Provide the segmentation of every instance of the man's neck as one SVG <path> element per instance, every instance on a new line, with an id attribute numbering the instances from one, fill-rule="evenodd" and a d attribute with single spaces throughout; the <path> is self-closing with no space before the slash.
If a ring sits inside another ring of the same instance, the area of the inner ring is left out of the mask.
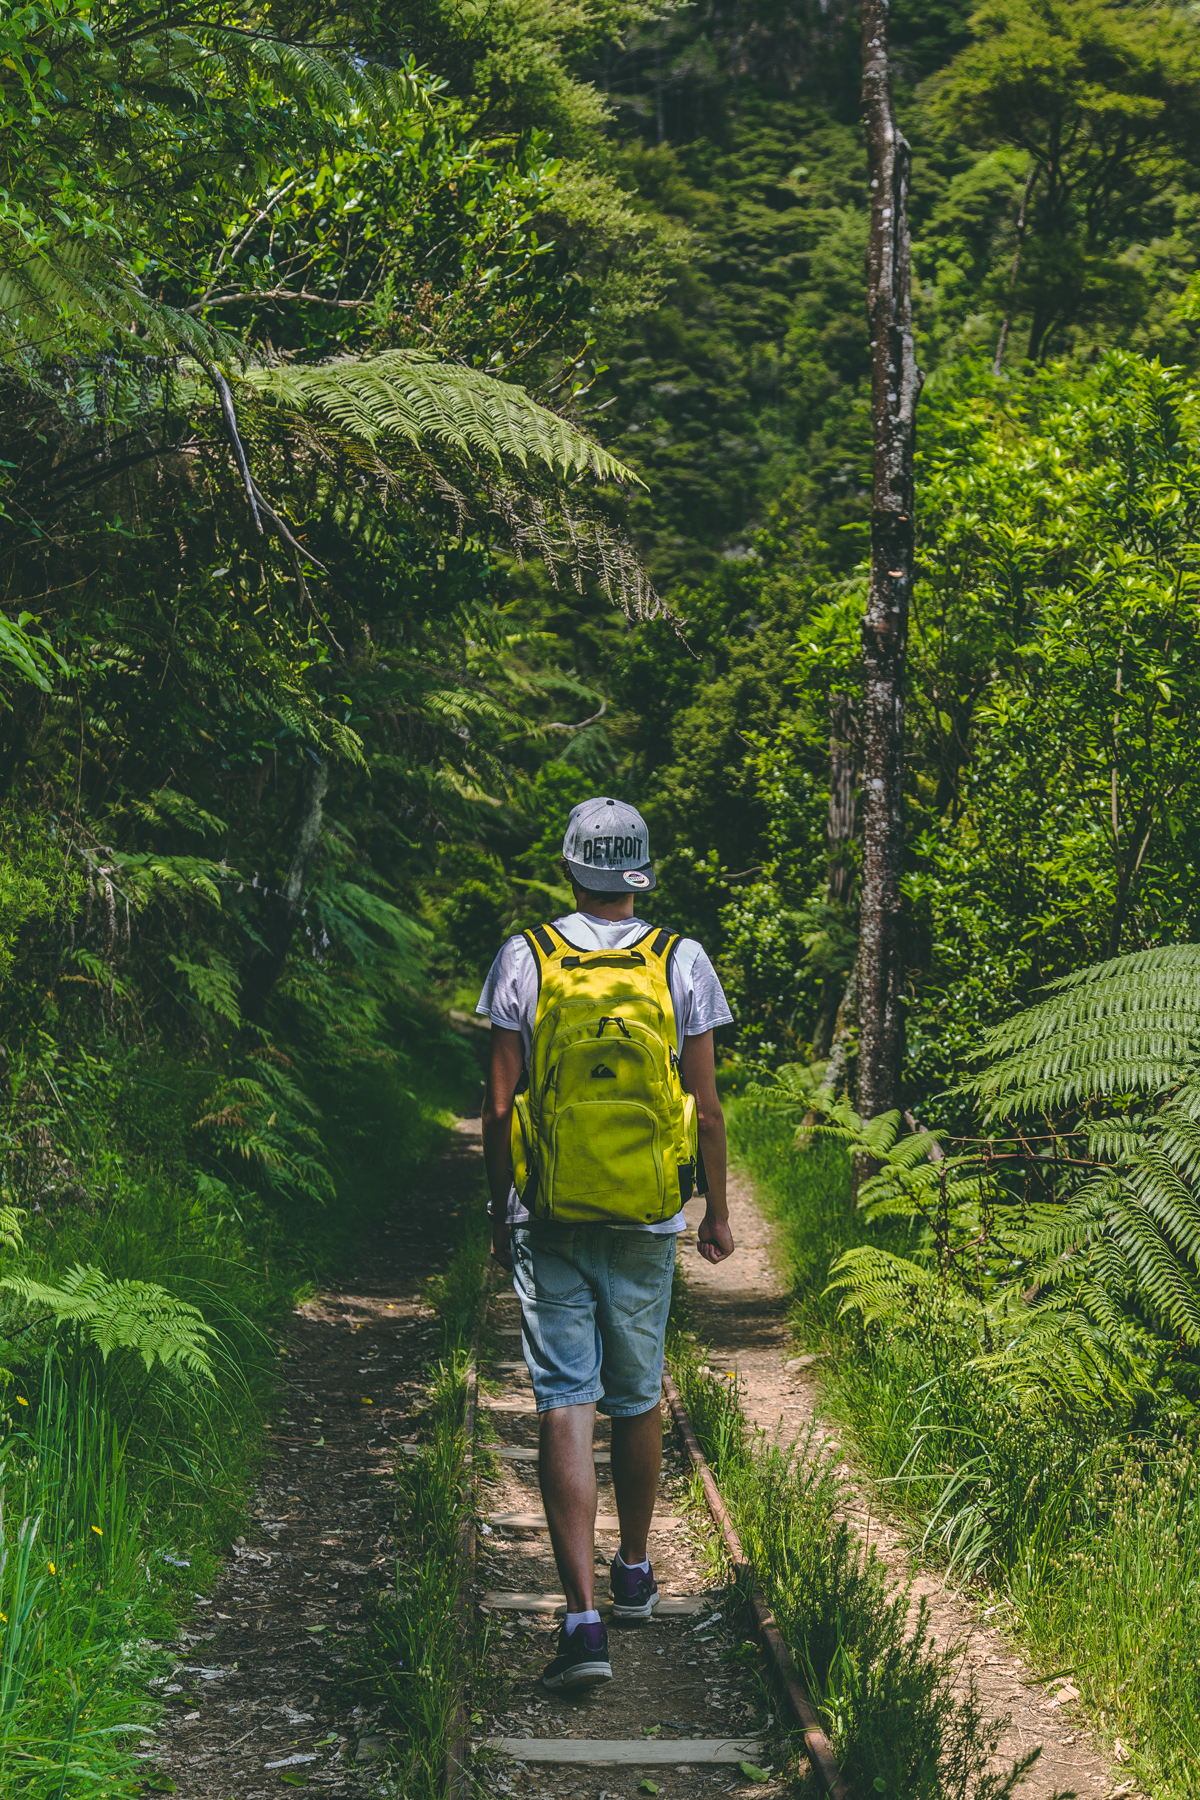
<path id="1" fill-rule="evenodd" d="M 602 922 L 619 922 L 631 919 L 634 915 L 635 897 L 631 895 L 617 895 L 612 902 L 587 901 L 577 898 L 575 910 L 584 916 L 596 919 Z"/>

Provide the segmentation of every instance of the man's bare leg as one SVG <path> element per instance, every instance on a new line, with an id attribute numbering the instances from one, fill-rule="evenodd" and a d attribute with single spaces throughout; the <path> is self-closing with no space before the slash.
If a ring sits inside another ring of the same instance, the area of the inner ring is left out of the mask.
<path id="1" fill-rule="evenodd" d="M 612 1477 L 621 1532 L 620 1555 L 627 1565 L 639 1564 L 646 1559 L 649 1527 L 657 1498 L 662 1456 L 662 1422 L 660 1405 L 656 1404 L 641 1415 L 612 1419 Z"/>
<path id="2" fill-rule="evenodd" d="M 540 1416 L 539 1474 L 541 1491 L 558 1572 L 569 1612 L 586 1612 L 594 1608 L 594 1553 L 597 1486 L 593 1459 L 594 1403 L 551 1409 Z"/>

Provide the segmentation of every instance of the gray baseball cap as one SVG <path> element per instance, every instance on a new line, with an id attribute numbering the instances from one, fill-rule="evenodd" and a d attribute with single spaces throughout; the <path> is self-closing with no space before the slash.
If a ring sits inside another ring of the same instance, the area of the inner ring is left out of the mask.
<path id="1" fill-rule="evenodd" d="M 640 813 L 629 804 L 602 795 L 585 801 L 572 808 L 563 842 L 563 855 L 578 886 L 596 892 L 648 891 L 656 886 L 656 876 L 649 857 L 648 829 Z"/>

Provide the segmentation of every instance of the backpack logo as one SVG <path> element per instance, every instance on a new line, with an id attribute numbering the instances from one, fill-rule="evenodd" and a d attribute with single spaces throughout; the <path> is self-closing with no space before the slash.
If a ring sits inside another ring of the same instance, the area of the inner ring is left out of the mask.
<path id="1" fill-rule="evenodd" d="M 616 1079 L 616 1072 L 602 1063 L 593 1067 L 591 1074 L 592 1078 L 597 1078 Z"/>

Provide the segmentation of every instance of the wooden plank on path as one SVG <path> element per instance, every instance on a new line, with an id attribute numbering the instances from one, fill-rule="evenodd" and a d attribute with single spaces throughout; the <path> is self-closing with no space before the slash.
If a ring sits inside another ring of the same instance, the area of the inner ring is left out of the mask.
<path id="1" fill-rule="evenodd" d="M 528 1367 L 524 1360 L 518 1361 L 505 1361 L 499 1360 L 492 1362 L 491 1366 L 498 1371 L 506 1373 L 522 1373 L 528 1378 Z"/>
<path id="2" fill-rule="evenodd" d="M 494 1446 L 495 1452 L 501 1459 L 523 1462 L 537 1462 L 539 1457 L 539 1449 L 532 1447 L 524 1447 Z M 593 1462 L 599 1464 L 608 1464 L 611 1460 L 611 1452 L 602 1450 L 593 1450 Z"/>
<path id="3" fill-rule="evenodd" d="M 487 1523 L 495 1528 L 522 1529 L 546 1529 L 545 1512 L 537 1511 L 506 1513 L 488 1513 Z M 600 1514 L 595 1521 L 595 1530 L 603 1532 L 617 1532 L 620 1528 L 617 1516 Z M 682 1521 L 678 1516 L 668 1515 L 653 1519 L 652 1529 L 668 1529 L 680 1525 Z"/>
<path id="4" fill-rule="evenodd" d="M 566 1610 L 566 1600 L 564 1595 L 512 1592 L 497 1590 L 486 1592 L 478 1603 L 483 1609 L 491 1611 L 510 1611 L 552 1615 Z M 679 1617 L 692 1616 L 706 1610 L 709 1603 L 701 1596 L 669 1596 L 663 1595 L 654 1610 L 654 1617 Z M 597 1601 L 597 1609 L 603 1613 L 611 1608 L 612 1602 L 609 1598 Z"/>
<path id="5" fill-rule="evenodd" d="M 494 1737 L 485 1740 L 487 1747 L 522 1762 L 602 1765 L 653 1766 L 707 1764 L 736 1764 L 744 1760 L 757 1763 L 764 1753 L 761 1742 L 727 1739 L 639 1740 L 567 1739 L 530 1739 Z"/>

